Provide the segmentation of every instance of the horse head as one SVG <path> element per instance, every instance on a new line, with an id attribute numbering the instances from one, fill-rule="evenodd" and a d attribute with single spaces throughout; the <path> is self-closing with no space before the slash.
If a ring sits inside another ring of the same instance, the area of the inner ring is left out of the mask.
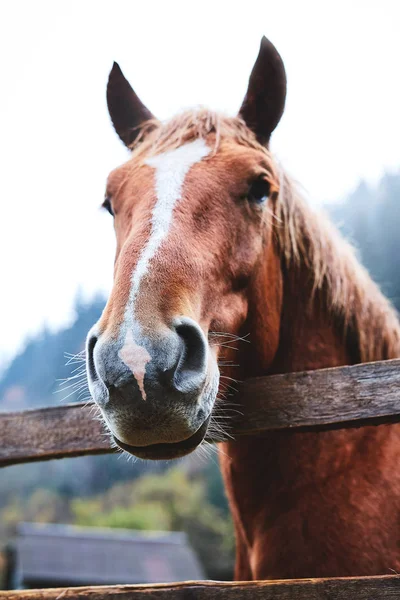
<path id="1" fill-rule="evenodd" d="M 89 333 L 87 341 L 87 369 L 90 390 L 118 446 L 139 457 L 154 459 L 183 456 L 197 447 L 206 435 L 219 387 L 219 361 L 223 344 L 213 343 L 219 336 L 237 336 L 248 316 L 249 302 L 248 290 L 271 244 L 272 220 L 279 189 L 277 170 L 268 148 L 269 139 L 283 112 L 286 92 L 286 78 L 282 60 L 272 44 L 263 37 L 259 54 L 250 77 L 247 93 L 237 117 L 230 118 L 202 109 L 182 113 L 167 123 L 160 123 L 142 103 L 115 63 L 110 74 L 107 91 L 108 108 L 116 132 L 131 152 L 128 161 L 111 172 L 108 178 L 104 206 L 113 216 L 117 243 L 113 288 L 102 316 Z"/>

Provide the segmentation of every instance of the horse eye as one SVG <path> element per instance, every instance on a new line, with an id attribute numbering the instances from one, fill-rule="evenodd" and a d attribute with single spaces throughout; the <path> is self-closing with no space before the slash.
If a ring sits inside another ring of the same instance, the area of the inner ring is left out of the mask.
<path id="1" fill-rule="evenodd" d="M 249 202 L 256 204 L 261 204 L 267 201 L 271 192 L 271 188 L 270 184 L 267 180 L 263 179 L 258 179 L 251 184 L 249 192 L 247 197 L 248 197 Z"/>
<path id="2" fill-rule="evenodd" d="M 113 217 L 114 215 L 114 214 L 111 203 L 110 199 L 107 197 L 106 197 L 102 205 Z"/>

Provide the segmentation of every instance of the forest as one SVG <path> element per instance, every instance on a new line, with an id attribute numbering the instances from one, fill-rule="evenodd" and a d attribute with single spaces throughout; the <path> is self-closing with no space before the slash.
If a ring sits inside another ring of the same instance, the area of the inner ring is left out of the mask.
<path id="1" fill-rule="evenodd" d="M 86 457 L 11 467 L 0 471 L 0 543 L 3 547 L 13 534 L 15 526 L 19 521 L 64 522 L 90 526 L 122 527 L 135 529 L 184 530 L 203 563 L 209 578 L 228 579 L 232 576 L 234 544 L 232 527 L 218 467 L 218 457 L 213 448 L 207 457 L 192 455 L 177 463 L 150 463 L 128 460 L 123 456 Z M 0 380 L 0 411 L 19 410 L 79 400 L 79 394 L 74 393 L 69 396 L 67 386 L 60 386 L 60 381 L 69 376 L 76 365 L 66 365 L 68 357 L 82 351 L 86 333 L 100 315 L 106 300 L 98 295 L 90 302 L 84 302 L 80 296 L 75 301 L 75 323 L 56 332 L 45 329 L 37 336 L 27 340 L 25 346 L 4 371 Z M 362 181 L 344 201 L 323 207 L 355 247 L 360 259 L 396 308 L 400 312 L 400 172 L 385 174 L 374 187 Z"/>

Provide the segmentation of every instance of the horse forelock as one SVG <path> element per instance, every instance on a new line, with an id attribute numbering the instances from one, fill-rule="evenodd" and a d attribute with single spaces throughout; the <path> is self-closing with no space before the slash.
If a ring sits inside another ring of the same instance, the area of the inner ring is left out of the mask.
<path id="1" fill-rule="evenodd" d="M 134 157 L 144 155 L 151 156 L 178 148 L 184 144 L 199 138 L 205 138 L 211 135 L 215 136 L 212 144 L 214 154 L 223 140 L 232 140 L 241 145 L 253 148 L 269 155 L 268 149 L 257 141 L 256 135 L 251 131 L 240 117 L 230 117 L 218 112 L 201 107 L 185 111 L 180 113 L 164 123 L 154 119 L 145 122 L 140 128 L 140 132 L 131 148 Z"/>

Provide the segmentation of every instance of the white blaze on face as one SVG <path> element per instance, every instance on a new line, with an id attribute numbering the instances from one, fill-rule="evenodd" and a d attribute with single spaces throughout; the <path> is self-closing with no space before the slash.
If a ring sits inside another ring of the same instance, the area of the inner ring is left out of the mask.
<path id="1" fill-rule="evenodd" d="M 131 370 L 138 383 L 143 399 L 146 399 L 144 388 L 144 379 L 146 364 L 152 359 L 146 349 L 138 343 L 140 339 L 140 324 L 134 319 L 135 303 L 143 277 L 148 273 L 151 260 L 156 254 L 164 240 L 167 236 L 172 222 L 174 208 L 180 200 L 185 178 L 191 167 L 209 154 L 210 149 L 201 138 L 175 149 L 148 159 L 145 163 L 155 169 L 155 188 L 157 199 L 152 212 L 150 236 L 140 255 L 131 277 L 131 289 L 125 312 L 124 324 L 125 338 L 124 344 L 119 353 L 120 358 Z"/>

